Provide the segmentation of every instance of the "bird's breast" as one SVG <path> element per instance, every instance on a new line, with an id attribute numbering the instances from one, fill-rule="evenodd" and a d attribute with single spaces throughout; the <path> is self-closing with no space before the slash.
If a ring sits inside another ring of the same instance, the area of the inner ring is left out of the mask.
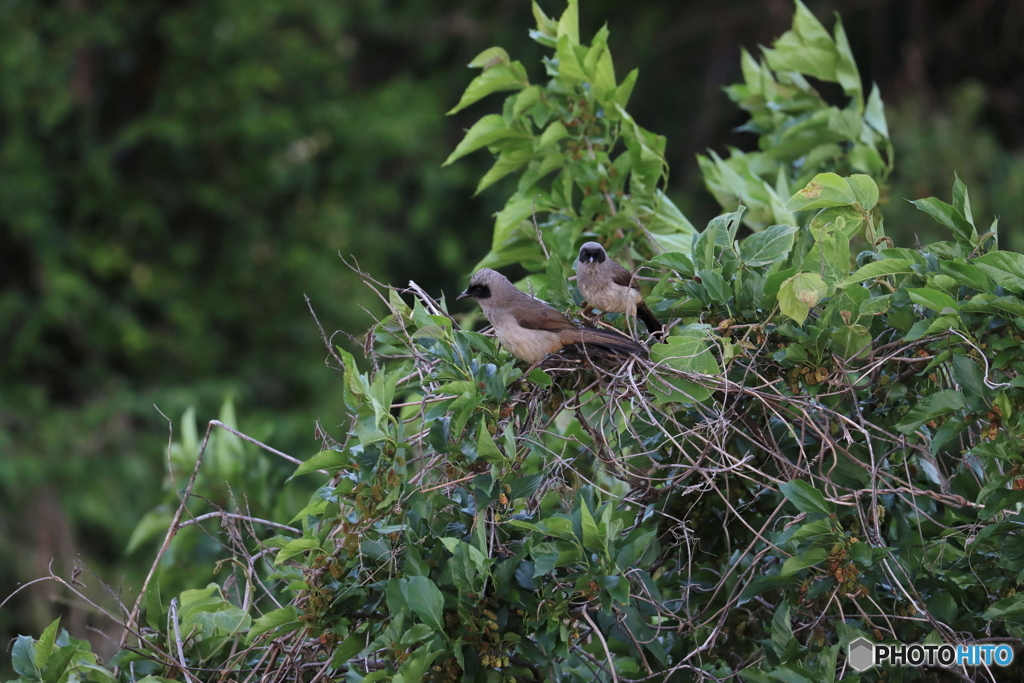
<path id="1" fill-rule="evenodd" d="M 603 311 L 611 313 L 626 312 L 634 312 L 637 305 L 642 299 L 642 294 L 637 290 L 614 283 L 608 280 L 598 283 L 589 282 L 585 287 L 581 281 L 580 291 L 589 304 Z"/>
<path id="2" fill-rule="evenodd" d="M 549 331 L 524 328 L 514 321 L 502 321 L 501 323 L 495 322 L 494 326 L 497 337 L 506 348 L 516 357 L 531 364 L 538 362 L 548 355 L 561 350 L 562 344 L 557 333 Z"/>

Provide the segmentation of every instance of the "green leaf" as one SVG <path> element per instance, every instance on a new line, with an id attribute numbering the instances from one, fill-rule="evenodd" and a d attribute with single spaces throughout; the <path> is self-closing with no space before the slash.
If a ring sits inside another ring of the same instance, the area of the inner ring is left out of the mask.
<path id="1" fill-rule="evenodd" d="M 955 173 L 955 179 L 953 189 L 953 207 L 973 228 L 974 222 L 967 188 Z"/>
<path id="2" fill-rule="evenodd" d="M 991 605 L 982 615 L 982 618 L 988 621 L 1011 618 L 1019 622 L 1024 616 L 1024 593 L 1018 593 L 1010 597 L 999 600 Z"/>
<path id="3" fill-rule="evenodd" d="M 16 673 L 25 678 L 32 680 L 39 680 L 39 671 L 35 664 L 35 644 L 32 638 L 28 636 L 18 636 L 12 649 L 11 659 L 11 663 Z"/>
<path id="4" fill-rule="evenodd" d="M 976 230 L 966 219 L 963 215 L 952 206 L 933 197 L 911 201 L 916 207 L 931 216 L 938 222 L 949 228 L 958 242 L 972 245 L 977 243 L 978 236 Z"/>
<path id="5" fill-rule="evenodd" d="M 771 679 L 769 679 L 767 674 L 763 672 L 760 668 L 754 668 L 762 665 L 757 663 L 757 665 L 745 668 L 739 672 L 739 675 L 746 681 L 750 683 L 770 683 Z M 743 604 L 742 598 L 740 604 Z"/>
<path id="6" fill-rule="evenodd" d="M 359 654 L 367 644 L 365 636 L 359 634 L 355 634 L 348 637 L 336 646 L 332 658 L 332 668 L 337 669 Z"/>
<path id="7" fill-rule="evenodd" d="M 560 40 L 563 36 L 567 37 L 571 44 L 575 46 L 580 44 L 579 31 L 578 6 L 578 0 L 568 0 L 567 6 L 558 22 L 556 31 L 556 35 Z"/>
<path id="8" fill-rule="evenodd" d="M 505 463 L 505 457 L 496 446 L 487 428 L 486 421 L 482 416 L 478 430 L 477 450 L 478 457 L 482 458 L 488 462 L 501 465 Z"/>
<path id="9" fill-rule="evenodd" d="M 952 297 L 945 293 L 936 289 L 916 288 L 906 289 L 910 298 L 914 303 L 934 311 L 941 313 L 955 313 L 958 309 L 958 304 Z"/>
<path id="10" fill-rule="evenodd" d="M 325 450 L 318 453 L 300 465 L 291 476 L 289 480 L 302 475 L 320 470 L 326 470 L 333 473 L 350 465 L 351 461 L 348 451 Z"/>
<path id="11" fill-rule="evenodd" d="M 506 138 L 530 138 L 529 134 L 517 129 L 508 126 L 501 115 L 491 114 L 483 117 L 474 124 L 442 165 L 443 167 L 472 152 Z"/>
<path id="12" fill-rule="evenodd" d="M 794 480 L 780 485 L 780 490 L 786 498 L 791 502 L 801 511 L 806 513 L 819 512 L 830 514 L 834 513 L 834 506 L 825 499 L 822 493 L 806 482 L 799 480 Z"/>
<path id="13" fill-rule="evenodd" d="M 719 272 L 709 269 L 698 271 L 697 275 L 701 278 L 702 283 L 712 302 L 720 304 L 727 304 L 732 297 L 732 290 Z"/>
<path id="14" fill-rule="evenodd" d="M 941 261 L 940 268 L 942 273 L 951 277 L 964 286 L 989 294 L 994 293 L 994 284 L 990 277 L 979 266 L 972 264 L 967 264 L 945 261 Z"/>
<path id="15" fill-rule="evenodd" d="M 917 404 L 897 425 L 897 430 L 904 434 L 910 434 L 917 430 L 924 423 L 944 415 L 967 408 L 966 400 L 962 393 L 952 390 L 940 390 L 928 396 Z"/>
<path id="16" fill-rule="evenodd" d="M 968 301 L 960 303 L 960 311 L 964 313 L 978 312 L 999 315 L 1003 317 L 1024 318 L 1024 303 L 1017 296 L 1008 296 L 998 297 L 988 294 L 978 294 Z"/>
<path id="17" fill-rule="evenodd" d="M 864 121 L 873 129 L 881 135 L 884 139 L 888 140 L 889 136 L 886 119 L 884 112 L 884 107 L 877 84 L 873 84 L 864 113 Z"/>
<path id="18" fill-rule="evenodd" d="M 564 125 L 561 121 L 555 120 L 544 131 L 538 143 L 538 148 L 552 144 L 570 135 Z"/>
<path id="19" fill-rule="evenodd" d="M 763 50 L 766 60 L 771 68 L 776 71 L 790 71 L 802 73 L 830 82 L 837 82 L 836 69 L 838 54 L 831 37 L 821 24 L 803 4 L 798 1 L 791 30 L 784 33 L 774 44 L 773 48 Z"/>
<path id="20" fill-rule="evenodd" d="M 452 115 L 485 97 L 495 92 L 513 90 L 521 90 L 529 85 L 525 72 L 517 61 L 510 64 L 503 64 L 489 68 L 473 79 L 454 108 L 448 111 L 446 115 Z"/>
<path id="21" fill-rule="evenodd" d="M 775 225 L 767 228 L 748 237 L 741 243 L 740 252 L 740 259 L 749 267 L 754 267 L 768 265 L 785 258 L 789 253 L 793 245 L 795 233 L 800 229 L 798 227 L 785 225 Z"/>
<path id="22" fill-rule="evenodd" d="M 497 46 L 487 49 L 477 55 L 468 65 L 471 68 L 480 68 L 485 70 L 501 64 L 510 64 L 510 57 L 505 49 Z"/>
<path id="23" fill-rule="evenodd" d="M 574 43 L 569 35 L 560 35 L 557 42 L 556 57 L 558 61 L 558 73 L 559 77 L 572 84 L 579 83 L 588 80 L 582 66 L 578 60 L 574 49 L 574 45 L 578 45 L 578 40 Z"/>
<path id="24" fill-rule="evenodd" d="M 782 600 L 773 614 L 771 626 L 771 645 L 776 653 L 784 653 L 794 639 L 792 628 L 790 607 L 787 601 Z"/>
<path id="25" fill-rule="evenodd" d="M 869 329 L 862 325 L 856 324 L 854 325 L 844 325 L 838 328 L 832 335 L 833 348 L 835 352 L 845 359 L 863 356 L 867 355 L 872 341 L 872 336 Z"/>
<path id="26" fill-rule="evenodd" d="M 837 218 L 838 225 L 829 225 L 817 230 L 811 230 L 815 243 L 800 266 L 802 271 L 819 273 L 826 284 L 834 286 L 849 274 L 850 259 L 849 240 L 840 229 L 843 222 L 843 218 Z"/>
<path id="27" fill-rule="evenodd" d="M 429 578 L 422 576 L 416 576 L 408 579 L 408 603 L 410 607 L 423 622 L 429 625 L 439 632 L 444 632 L 444 627 L 442 615 L 444 603 L 443 595 Z"/>
<path id="28" fill-rule="evenodd" d="M 693 264 L 690 259 L 685 253 L 679 252 L 668 252 L 657 255 L 645 264 L 651 267 L 666 267 L 676 271 L 681 275 L 691 277 L 695 274 Z"/>
<path id="29" fill-rule="evenodd" d="M 855 174 L 846 179 L 856 198 L 856 201 L 864 211 L 869 211 L 877 205 L 879 197 L 879 191 L 874 179 L 867 175 L 859 174 Z"/>
<path id="30" fill-rule="evenodd" d="M 840 176 L 834 173 L 823 173 L 816 176 L 801 190 L 795 193 L 785 206 L 786 211 L 794 212 L 822 208 L 845 206 L 857 203 L 857 198 L 849 183 Z"/>
<path id="31" fill-rule="evenodd" d="M 794 668 L 788 665 L 785 665 L 775 669 L 767 674 L 768 678 L 783 683 L 823 683 L 819 680 L 817 681 L 798 671 L 794 670 Z"/>
<path id="32" fill-rule="evenodd" d="M 708 334 L 705 328 L 699 325 L 689 325 L 679 330 L 679 334 L 672 335 L 662 344 L 655 345 L 651 352 L 651 360 L 657 366 L 663 365 L 676 370 L 701 375 L 720 375 L 721 369 L 707 342 Z M 656 373 L 649 379 L 649 386 L 656 397 L 663 401 L 702 402 L 711 397 L 711 390 L 699 382 L 665 373 Z"/>
<path id="33" fill-rule="evenodd" d="M 289 606 L 270 611 L 258 618 L 252 625 L 247 634 L 247 642 L 252 643 L 259 636 L 270 631 L 275 631 L 277 635 L 282 635 L 302 628 L 306 625 L 298 619 L 302 613 L 295 605 Z"/>
<path id="34" fill-rule="evenodd" d="M 549 375 L 541 368 L 534 368 L 527 377 L 536 384 L 541 387 L 544 388 L 550 387 L 553 383 Z"/>
<path id="35" fill-rule="evenodd" d="M 34 660 L 36 667 L 40 670 L 44 668 L 48 659 L 53 651 L 59 628 L 60 618 L 58 617 L 45 628 L 35 645 L 35 656 Z"/>
<path id="36" fill-rule="evenodd" d="M 861 78 L 841 20 L 837 13 L 834 28 L 835 43 L 837 56 L 835 72 L 837 80 L 843 88 L 845 94 L 854 98 L 859 112 L 863 107 L 863 98 Z M 871 207 L 864 206 L 868 211 Z"/>
<path id="37" fill-rule="evenodd" d="M 579 510 L 582 534 L 581 542 L 585 548 L 592 551 L 605 550 L 604 541 L 604 536 L 600 533 L 597 525 L 585 500 L 580 497 L 579 504 Z"/>
<path id="38" fill-rule="evenodd" d="M 800 273 L 784 281 L 779 289 L 778 300 L 781 312 L 794 320 L 801 325 L 808 316 L 810 308 L 818 303 L 826 295 L 828 288 L 821 276 L 815 273 Z"/>
<path id="39" fill-rule="evenodd" d="M 320 543 L 317 538 L 307 537 L 302 537 L 291 541 L 278 551 L 275 561 L 275 565 L 280 565 L 291 558 L 300 555 L 309 550 L 320 549 Z"/>
<path id="40" fill-rule="evenodd" d="M 156 575 L 152 583 L 147 588 L 143 601 L 143 605 L 145 609 L 145 617 L 147 622 L 151 628 L 158 629 L 162 628 L 166 626 L 166 617 L 167 611 L 164 605 L 161 594 L 161 587 L 159 575 Z"/>
<path id="41" fill-rule="evenodd" d="M 513 115 L 517 116 L 527 109 L 540 101 L 543 91 L 541 87 L 537 85 L 532 85 L 522 90 L 517 96 L 513 105 Z"/>
<path id="42" fill-rule="evenodd" d="M 625 108 L 628 103 L 638 77 L 638 69 L 633 69 L 619 85 L 616 89 L 614 96 L 614 103 L 620 108 Z"/>
<path id="43" fill-rule="evenodd" d="M 118 679 L 113 676 L 111 671 L 99 665 L 85 659 L 79 659 L 76 664 L 77 668 L 86 670 L 90 672 L 87 679 L 94 683 L 119 683 Z"/>
<path id="44" fill-rule="evenodd" d="M 1019 294 L 1024 292 L 1024 254 L 1001 251 L 994 251 L 974 259 L 970 262 L 979 268 L 997 284 L 1008 290 Z"/>
<path id="45" fill-rule="evenodd" d="M 828 556 L 828 552 L 824 548 L 814 547 L 801 554 L 788 558 L 784 563 L 780 571 L 779 577 L 788 577 L 803 569 L 813 566 L 825 560 Z"/>
<path id="46" fill-rule="evenodd" d="M 360 373 L 351 353 L 336 345 L 336 350 L 341 357 L 345 368 L 344 374 L 343 389 L 344 401 L 347 408 L 356 411 L 361 410 L 365 401 L 368 388 L 365 376 Z"/>
<path id="47" fill-rule="evenodd" d="M 400 673 L 392 678 L 392 683 L 421 683 L 428 668 L 437 657 L 442 654 L 442 650 L 433 650 L 427 645 L 419 648 L 407 659 L 402 664 L 400 668 Z M 413 626 L 412 631 L 417 626 Z"/>
<path id="48" fill-rule="evenodd" d="M 854 284 L 892 275 L 914 273 L 912 261 L 904 259 L 886 259 L 866 264 L 836 286 L 840 288 L 844 288 Z"/>
<path id="49" fill-rule="evenodd" d="M 601 52 L 593 71 L 593 84 L 598 100 L 607 105 L 608 101 L 615 97 L 616 85 L 612 56 L 610 51 L 606 48 Z"/>
<path id="50" fill-rule="evenodd" d="M 881 314 L 887 312 L 891 305 L 892 297 L 889 293 L 884 295 L 875 296 L 866 300 L 860 304 L 859 311 L 859 315 L 864 316 Z"/>
<path id="51" fill-rule="evenodd" d="M 558 27 L 557 23 L 546 15 L 535 0 L 532 1 L 532 12 L 537 25 L 537 31 L 547 36 L 552 38 L 556 37 Z"/>
<path id="52" fill-rule="evenodd" d="M 82 645 L 78 641 L 59 648 L 50 655 L 45 663 L 40 665 L 42 672 L 41 680 L 45 683 L 57 683 L 63 679 L 70 681 L 70 677 L 65 678 L 68 668 L 80 654 L 86 654 Z"/>
<path id="53" fill-rule="evenodd" d="M 493 165 L 481 179 L 475 191 L 474 196 L 507 175 L 517 170 L 536 157 L 531 145 L 527 147 L 510 149 L 501 151 Z"/>

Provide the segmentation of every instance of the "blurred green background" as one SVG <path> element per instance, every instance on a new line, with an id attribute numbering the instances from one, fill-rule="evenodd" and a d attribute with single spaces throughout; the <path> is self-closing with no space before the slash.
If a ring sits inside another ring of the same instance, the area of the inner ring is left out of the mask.
<path id="1" fill-rule="evenodd" d="M 111 606 L 101 580 L 130 601 L 158 542 L 153 538 L 126 552 L 134 527 L 164 499 L 168 415 L 178 442 L 182 414 L 194 406 L 200 433 L 231 396 L 241 430 L 303 460 L 319 450 L 315 420 L 337 436 L 344 430 L 337 373 L 324 365 L 327 353 L 303 297 L 307 295 L 327 333 L 342 329 L 358 337 L 380 307 L 338 256 L 351 254 L 380 280 L 399 284 L 413 278 L 429 291 L 455 293 L 490 242 L 492 215 L 512 190 L 501 183 L 475 198 L 472 189 L 491 161 L 483 152 L 444 170 L 439 166 L 475 118 L 499 105 L 492 97 L 451 118 L 444 116 L 474 74 L 464 67 L 481 49 L 501 44 L 540 80 L 540 48 L 526 37 L 532 21 L 527 0 L 51 0 L 1 0 L 0 5 L 0 599 L 52 568 L 65 577 L 77 561 L 86 593 Z M 947 199 L 955 170 L 967 184 L 980 225 L 999 214 L 1004 248 L 1024 249 L 1024 4 L 1014 0 L 808 0 L 807 5 L 829 26 L 834 11 L 841 13 L 863 76 L 880 85 L 896 150 L 896 170 L 885 210 L 886 230 L 904 247 L 938 237 L 932 221 L 903 200 L 935 195 Z M 755 136 L 734 130 L 745 121 L 720 89 L 739 78 L 739 48 L 767 44 L 790 26 L 790 0 L 723 0 L 719 2 L 581 0 L 581 24 L 586 36 L 607 21 L 618 74 L 641 69 L 629 109 L 642 126 L 668 136 L 669 194 L 698 227 L 718 212 L 703 186 L 693 155 L 706 149 L 751 148 Z M 74 635 L 102 644 L 105 620 L 42 583 L 18 594 L 0 612 L 0 644 L 19 633 L 37 633 L 58 613 Z M 246 472 L 233 474 L 254 507 L 287 517 L 304 493 L 296 486 L 281 500 L 265 500 L 291 472 L 291 465 L 223 440 L 224 453 L 243 452 Z M 561 13 L 562 1 L 541 0 L 549 16 Z M 232 491 L 207 492 L 226 505 Z M 201 557 L 202 540 L 188 547 Z"/>

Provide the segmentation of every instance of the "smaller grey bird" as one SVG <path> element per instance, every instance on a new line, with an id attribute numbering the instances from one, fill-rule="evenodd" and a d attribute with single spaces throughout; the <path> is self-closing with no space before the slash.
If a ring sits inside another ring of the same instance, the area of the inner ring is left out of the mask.
<path id="1" fill-rule="evenodd" d="M 624 313 L 632 317 L 638 317 L 643 321 L 649 332 L 657 334 L 661 331 L 662 326 L 645 302 L 643 296 L 630 271 L 608 257 L 604 248 L 598 242 L 586 242 L 580 249 L 577 265 L 577 285 L 581 294 L 589 304 L 602 311 L 612 313 Z"/>
<path id="2" fill-rule="evenodd" d="M 474 274 L 467 289 L 456 298 L 473 298 L 479 303 L 485 316 L 492 325 L 500 342 L 516 357 L 531 364 L 538 363 L 547 355 L 574 347 L 592 355 L 610 356 L 634 355 L 647 358 L 647 349 L 621 333 L 605 329 L 579 328 L 557 310 L 519 290 L 506 277 L 491 269 L 482 269 Z"/>

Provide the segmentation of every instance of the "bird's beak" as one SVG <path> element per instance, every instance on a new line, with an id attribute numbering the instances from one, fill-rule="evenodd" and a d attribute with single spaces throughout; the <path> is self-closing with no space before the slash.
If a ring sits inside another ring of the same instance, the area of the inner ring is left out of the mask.
<path id="1" fill-rule="evenodd" d="M 467 289 L 462 292 L 456 298 L 456 300 L 460 300 L 466 298 L 470 296 Z"/>

